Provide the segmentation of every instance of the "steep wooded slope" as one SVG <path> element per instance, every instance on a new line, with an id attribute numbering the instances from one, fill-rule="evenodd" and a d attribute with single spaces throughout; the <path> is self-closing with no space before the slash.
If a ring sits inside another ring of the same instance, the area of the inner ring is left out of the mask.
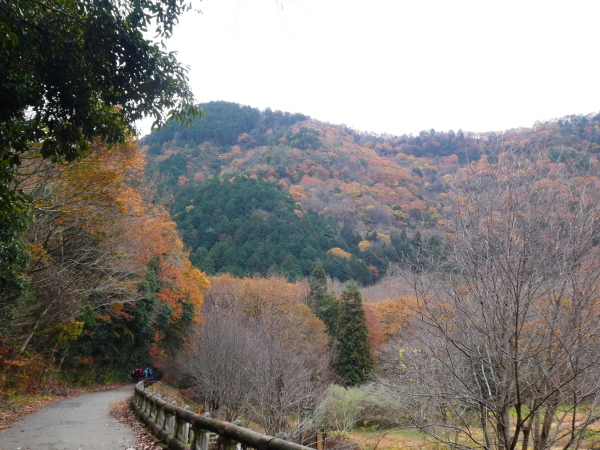
<path id="1" fill-rule="evenodd" d="M 152 164 L 165 176 L 177 199 L 186 186 L 201 184 L 212 177 L 240 174 L 275 183 L 295 201 L 299 209 L 333 217 L 339 238 L 344 226 L 360 239 L 345 240 L 351 248 L 341 247 L 368 263 L 376 277 L 392 262 L 415 262 L 414 254 L 422 248 L 422 241 L 437 249 L 443 236 L 443 214 L 441 201 L 450 189 L 449 181 L 462 166 L 504 152 L 532 152 L 545 155 L 549 161 L 575 160 L 581 165 L 592 164 L 600 147 L 600 116 L 570 116 L 551 122 L 538 124 L 530 129 L 519 129 L 498 133 L 473 134 L 461 130 L 445 132 L 424 131 L 415 136 L 386 136 L 360 133 L 346 127 L 319 122 L 302 115 L 260 110 L 224 102 L 215 102 L 203 105 L 208 118 L 197 118 L 194 128 L 186 129 L 176 125 L 167 130 L 154 132 L 142 140 Z M 185 240 L 188 245 L 201 245 Z"/>

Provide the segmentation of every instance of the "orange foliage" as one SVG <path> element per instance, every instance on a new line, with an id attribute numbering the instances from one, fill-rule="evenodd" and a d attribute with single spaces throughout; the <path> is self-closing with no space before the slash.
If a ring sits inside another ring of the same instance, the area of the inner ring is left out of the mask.
<path id="1" fill-rule="evenodd" d="M 121 314 L 119 304 L 139 298 L 138 287 L 148 271 L 148 264 L 158 259 L 160 268 L 159 274 L 163 287 L 157 295 L 159 301 L 167 303 L 173 308 L 175 320 L 181 317 L 182 301 L 194 303 L 199 312 L 203 301 L 203 292 L 210 287 L 202 272 L 192 266 L 177 233 L 175 224 L 164 207 L 151 204 L 149 192 L 143 187 L 145 157 L 132 139 L 124 144 L 110 147 L 102 143 L 92 143 L 90 153 L 80 161 L 65 165 L 46 166 L 44 171 L 39 171 L 39 178 L 28 176 L 28 190 L 33 191 L 44 183 L 52 187 L 51 194 L 36 201 L 35 206 L 40 211 L 51 210 L 54 215 L 50 216 L 51 225 L 42 223 L 46 215 L 40 213 L 36 226 L 45 233 L 43 241 L 36 241 L 36 235 L 31 237 L 32 263 L 37 271 L 53 263 L 47 249 L 59 243 L 62 230 L 75 227 L 80 228 L 96 238 L 98 250 L 103 252 L 105 285 L 110 289 L 106 299 L 113 302 L 113 314 Z M 38 159 L 35 155 L 30 160 L 31 165 Z"/>
<path id="2" fill-rule="evenodd" d="M 371 354 L 374 359 L 377 360 L 382 351 L 382 347 L 386 341 L 383 332 L 384 328 L 375 308 L 373 308 L 373 304 L 365 303 L 365 317 L 368 330 L 368 339 L 371 349 Z"/>
<path id="3" fill-rule="evenodd" d="M 327 253 L 330 253 L 336 256 L 346 259 L 351 259 L 352 255 L 349 253 L 338 247 L 335 247 L 327 251 Z"/>
<path id="4" fill-rule="evenodd" d="M 367 302 L 368 307 L 373 310 L 381 324 L 381 334 L 385 342 L 397 335 L 402 331 L 410 330 L 411 324 L 410 311 L 413 310 L 417 303 L 415 298 L 411 295 L 407 295 L 388 300 L 384 300 L 380 302 L 376 303 Z"/>
<path id="5" fill-rule="evenodd" d="M 250 319 L 261 319 L 267 328 L 289 344 L 290 348 L 300 348 L 304 346 L 317 346 L 318 352 L 326 353 L 329 344 L 329 340 L 324 323 L 315 316 L 305 302 L 308 292 L 308 286 L 305 282 L 301 283 L 291 283 L 283 278 L 277 277 L 262 278 L 258 277 L 238 279 L 227 274 L 209 278 L 211 290 L 207 292 L 207 306 L 215 308 L 233 311 L 246 315 Z"/>
<path id="6" fill-rule="evenodd" d="M 274 313 L 285 314 L 287 310 L 293 306 L 302 303 L 306 295 L 305 289 L 302 285 L 294 283 L 290 283 L 283 278 L 271 277 L 266 279 L 265 278 L 244 278 L 241 289 L 237 298 L 237 308 L 250 316 L 262 315 L 267 313 Z"/>
<path id="7" fill-rule="evenodd" d="M 360 250 L 364 252 L 365 251 L 371 247 L 371 243 L 370 242 L 366 240 L 361 240 L 363 241 L 359 242 L 358 247 Z"/>

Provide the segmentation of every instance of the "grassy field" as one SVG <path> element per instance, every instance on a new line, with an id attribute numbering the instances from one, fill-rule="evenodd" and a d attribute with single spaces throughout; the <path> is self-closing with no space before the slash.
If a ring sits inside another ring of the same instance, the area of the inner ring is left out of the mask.
<path id="1" fill-rule="evenodd" d="M 366 430 L 354 430 L 347 434 L 350 440 L 357 443 L 362 450 L 380 450 L 384 449 L 389 450 L 412 449 L 416 448 L 432 450 L 440 448 L 437 444 L 432 444 L 427 440 L 425 435 L 415 430 L 409 429 L 401 430 L 376 431 Z"/>

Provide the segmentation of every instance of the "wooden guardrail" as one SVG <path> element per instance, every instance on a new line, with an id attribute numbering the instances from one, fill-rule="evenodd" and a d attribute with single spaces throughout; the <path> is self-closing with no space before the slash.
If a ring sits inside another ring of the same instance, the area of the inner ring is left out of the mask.
<path id="1" fill-rule="evenodd" d="M 135 385 L 134 407 L 141 419 L 171 450 L 208 450 L 211 433 L 218 436 L 217 442 L 219 450 L 239 450 L 243 448 L 253 448 L 259 450 L 315 450 L 298 444 L 243 428 L 240 421 L 235 421 L 231 423 L 213 419 L 208 412 L 202 415 L 193 412 L 187 407 L 179 407 L 175 401 L 171 403 L 162 399 L 157 395 L 145 389 L 143 380 Z"/>
<path id="2" fill-rule="evenodd" d="M 166 385 L 159 381 L 157 382 L 150 382 L 144 380 L 145 389 L 156 395 L 164 400 L 168 400 L 169 402 L 176 401 L 178 406 L 185 407 L 185 404 L 189 406 L 191 411 L 198 412 L 202 412 L 204 408 L 190 399 L 181 394 L 178 389 Z"/>

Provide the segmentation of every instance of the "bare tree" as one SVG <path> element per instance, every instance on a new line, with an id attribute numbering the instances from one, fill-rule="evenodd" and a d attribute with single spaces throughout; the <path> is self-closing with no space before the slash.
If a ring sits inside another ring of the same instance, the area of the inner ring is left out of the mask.
<path id="1" fill-rule="evenodd" d="M 191 355 L 184 355 L 185 360 L 179 362 L 193 386 L 197 396 L 210 411 L 220 410 L 225 412 L 225 420 L 231 421 L 247 413 L 252 386 L 249 382 L 251 365 L 255 356 L 255 349 L 252 337 L 254 330 L 249 327 L 242 317 L 231 313 L 210 311 L 204 315 L 203 326 L 195 340 L 195 348 Z"/>
<path id="2" fill-rule="evenodd" d="M 291 347 L 288 342 L 279 338 L 277 333 L 272 332 L 256 333 L 256 357 L 253 365 L 253 390 L 250 413 L 252 420 L 261 424 L 266 433 L 274 435 L 280 432 L 286 432 L 293 438 L 312 426 L 318 403 L 327 386 L 329 358 L 315 345 L 308 343 L 302 347 Z"/>
<path id="3" fill-rule="evenodd" d="M 212 411 L 221 411 L 225 413 L 225 419 L 230 421 L 242 416 L 262 425 L 265 432 L 272 434 L 285 431 L 293 436 L 301 433 L 310 425 L 320 396 L 326 387 L 328 358 L 321 349 L 308 343 L 294 346 L 265 318 L 253 318 L 231 311 L 212 311 L 205 313 L 203 326 L 197 337 L 194 351 L 185 357 L 185 362 L 180 362 L 193 386 L 197 397 Z"/>
<path id="4" fill-rule="evenodd" d="M 459 173 L 454 194 L 449 196 L 446 206 L 448 259 L 428 273 L 412 274 L 409 281 L 418 300 L 412 315 L 420 331 L 417 338 L 397 345 L 393 364 L 388 361 L 388 375 L 380 382 L 384 389 L 391 391 L 403 418 L 436 440 L 455 448 L 478 447 L 489 449 L 513 450 L 519 446 L 522 450 L 578 447 L 592 432 L 590 426 L 600 420 L 600 258 L 598 245 L 600 236 L 600 183 L 596 167 L 584 174 L 564 164 L 552 163 L 545 158 L 527 159 L 523 153 L 499 153 L 474 163 Z"/>

